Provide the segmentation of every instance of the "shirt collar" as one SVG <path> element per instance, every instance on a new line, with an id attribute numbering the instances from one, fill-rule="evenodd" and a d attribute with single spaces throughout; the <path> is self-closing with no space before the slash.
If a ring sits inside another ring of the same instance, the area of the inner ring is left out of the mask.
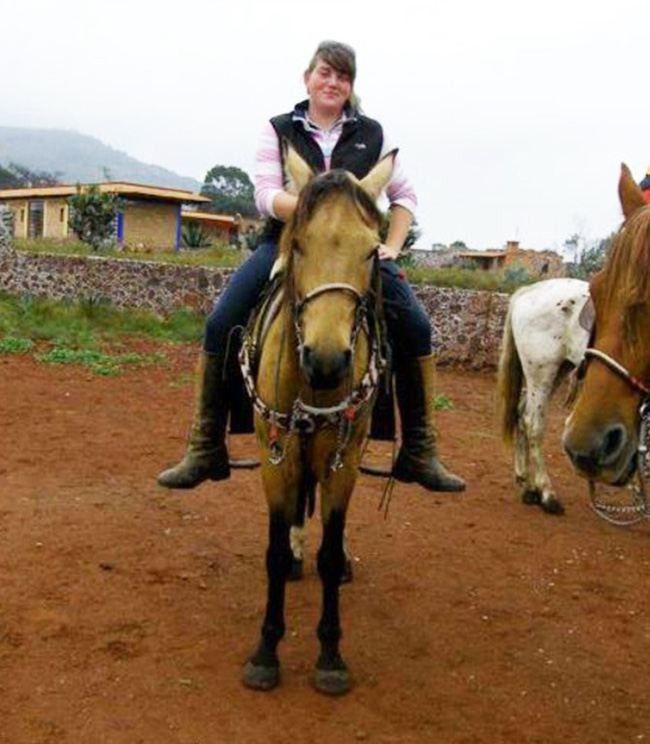
<path id="1" fill-rule="evenodd" d="M 321 131 L 320 127 L 309 119 L 307 111 L 308 111 L 309 100 L 304 100 L 294 106 L 293 117 L 293 121 L 300 121 L 307 130 L 316 130 Z M 343 125 L 346 121 L 353 121 L 357 119 L 356 111 L 350 103 L 346 103 L 341 116 L 338 121 L 334 124 L 332 128 Z"/>

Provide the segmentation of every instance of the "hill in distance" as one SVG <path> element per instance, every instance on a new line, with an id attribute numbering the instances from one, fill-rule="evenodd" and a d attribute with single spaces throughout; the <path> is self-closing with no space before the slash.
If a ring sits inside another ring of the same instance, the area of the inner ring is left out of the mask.
<path id="1" fill-rule="evenodd" d="M 181 176 L 162 167 L 143 163 L 121 151 L 112 148 L 95 138 L 69 130 L 24 128 L 0 126 L 0 165 L 7 167 L 11 162 L 23 166 L 32 171 L 45 171 L 56 176 L 61 183 L 96 183 L 109 181 L 124 181 L 162 187 L 183 189 L 198 192 L 202 184 L 193 178 Z"/>

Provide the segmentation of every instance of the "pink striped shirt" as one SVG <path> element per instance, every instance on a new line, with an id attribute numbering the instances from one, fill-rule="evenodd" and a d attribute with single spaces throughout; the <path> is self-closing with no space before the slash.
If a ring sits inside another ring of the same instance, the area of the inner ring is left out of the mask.
<path id="1" fill-rule="evenodd" d="M 261 134 L 258 148 L 256 153 L 254 179 L 255 189 L 255 203 L 260 213 L 274 217 L 273 202 L 276 195 L 283 190 L 283 183 L 282 163 L 278 136 L 271 123 L 267 122 Z M 413 189 L 401 166 L 399 156 L 397 156 L 392 176 L 386 188 L 386 192 L 390 205 L 400 205 L 414 214 L 417 206 L 417 199 Z M 329 131 L 324 130 L 309 120 L 305 120 L 305 127 L 319 146 L 324 156 L 326 170 L 329 170 L 332 152 L 341 135 L 345 117 L 345 113 Z M 381 157 L 393 149 L 384 135 Z"/>

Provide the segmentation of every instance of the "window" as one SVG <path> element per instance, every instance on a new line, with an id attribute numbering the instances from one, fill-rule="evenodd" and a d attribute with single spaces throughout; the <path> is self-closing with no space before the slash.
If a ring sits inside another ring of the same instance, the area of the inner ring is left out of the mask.
<path id="1" fill-rule="evenodd" d="M 44 219 L 44 204 L 43 200 L 33 200 L 29 202 L 28 233 L 28 238 L 39 238 L 43 237 Z"/>

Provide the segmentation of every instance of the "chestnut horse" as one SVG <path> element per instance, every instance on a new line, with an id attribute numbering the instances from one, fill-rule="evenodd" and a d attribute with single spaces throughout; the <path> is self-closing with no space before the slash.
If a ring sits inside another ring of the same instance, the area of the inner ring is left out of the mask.
<path id="1" fill-rule="evenodd" d="M 500 421 L 504 440 L 508 445 L 514 440 L 514 465 L 516 482 L 522 489 L 522 501 L 527 504 L 539 505 L 546 513 L 563 514 L 564 508 L 556 493 L 546 467 L 542 447 L 547 411 L 552 394 L 568 373 L 579 365 L 587 348 L 590 332 L 590 319 L 589 286 L 587 282 L 571 278 L 557 278 L 543 281 L 521 288 L 511 298 L 504 328 L 498 372 L 498 394 Z"/>
<path id="2" fill-rule="evenodd" d="M 621 485 L 628 484 L 637 468 L 639 458 L 646 464 L 645 435 L 639 436 L 639 427 L 647 428 L 646 413 L 641 411 L 650 394 L 650 209 L 627 167 L 623 163 L 619 184 L 619 195 L 625 221 L 615 237 L 609 257 L 602 271 L 593 278 L 590 287 L 596 315 L 595 330 L 590 347 L 586 351 L 582 383 L 575 405 L 566 423 L 563 438 L 564 447 L 576 471 L 593 482 Z"/>
<path id="3" fill-rule="evenodd" d="M 343 536 L 347 510 L 358 473 L 363 443 L 368 434 L 372 404 L 383 362 L 378 319 L 380 299 L 377 250 L 381 215 L 374 203 L 392 175 L 394 152 L 384 157 L 361 182 L 347 172 L 336 170 L 314 177 L 307 164 L 290 147 L 284 158 L 292 192 L 299 194 L 296 211 L 280 238 L 279 259 L 285 279 L 271 320 L 258 320 L 258 331 L 248 330 L 241 357 L 244 376 L 249 379 L 255 410 L 255 427 L 261 454 L 263 484 L 269 511 L 269 541 L 266 557 L 267 579 L 267 603 L 259 645 L 245 667 L 242 681 L 250 688 L 265 690 L 275 687 L 281 678 L 277 647 L 285 632 L 284 608 L 285 586 L 291 565 L 290 530 L 307 492 L 312 499 L 316 483 L 320 488 L 322 542 L 316 559 L 323 589 L 321 617 L 318 626 L 320 653 L 313 678 L 316 689 L 327 694 L 342 694 L 350 688 L 350 675 L 340 653 L 339 587 L 344 569 Z M 259 364 L 252 364 L 253 345 L 259 347 Z"/>

